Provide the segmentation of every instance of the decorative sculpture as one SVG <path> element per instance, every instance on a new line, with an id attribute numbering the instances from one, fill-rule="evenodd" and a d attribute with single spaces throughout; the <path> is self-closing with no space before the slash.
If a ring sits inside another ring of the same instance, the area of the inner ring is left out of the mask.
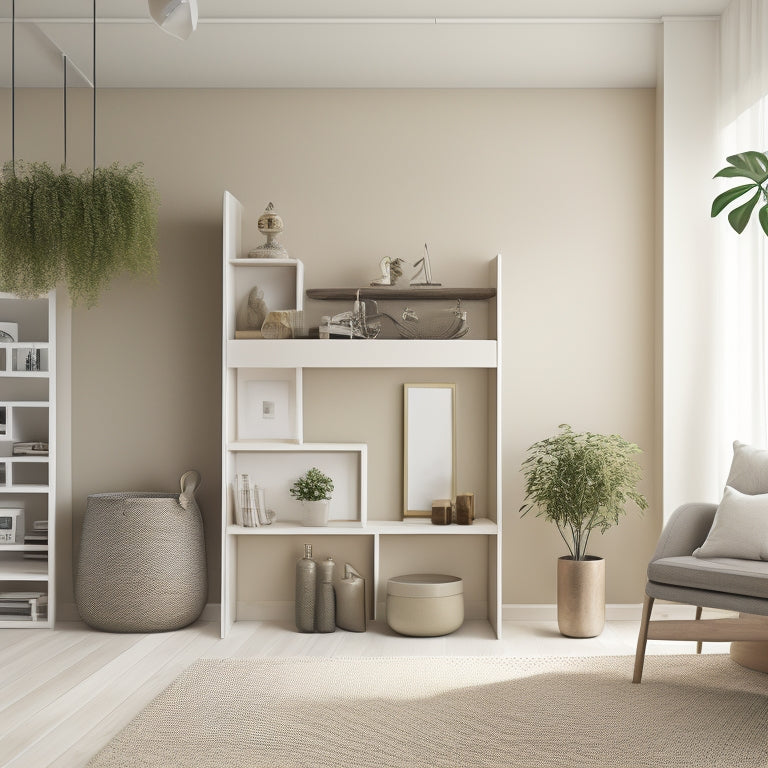
<path id="1" fill-rule="evenodd" d="M 246 328 L 249 330 L 261 330 L 263 324 L 269 311 L 264 299 L 264 295 L 262 290 L 257 286 L 255 286 L 249 293 L 247 305 Z"/>
<path id="2" fill-rule="evenodd" d="M 402 268 L 403 260 L 399 258 L 392 259 L 391 257 L 386 256 L 380 260 L 379 266 L 381 271 L 381 276 L 370 283 L 371 286 L 386 286 L 395 285 L 403 273 Z"/>
<path id="3" fill-rule="evenodd" d="M 432 281 L 431 269 L 427 244 L 425 242 L 425 254 L 421 259 L 414 263 L 414 267 L 421 265 L 420 269 L 412 276 L 410 283 L 411 286 L 440 286 L 441 284 Z"/>
<path id="4" fill-rule="evenodd" d="M 274 210 L 274 204 L 270 202 L 263 214 L 259 217 L 257 226 L 259 231 L 268 238 L 265 243 L 252 250 L 248 254 L 249 258 L 289 258 L 286 250 L 277 240 L 277 235 L 283 231 L 284 227 L 282 219 Z"/>

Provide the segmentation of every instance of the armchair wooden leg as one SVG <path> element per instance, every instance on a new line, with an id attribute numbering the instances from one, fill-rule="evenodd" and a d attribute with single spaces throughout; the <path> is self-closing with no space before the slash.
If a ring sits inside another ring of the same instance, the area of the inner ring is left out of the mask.
<path id="1" fill-rule="evenodd" d="M 697 606 L 696 611 L 695 620 L 700 620 L 702 615 L 702 606 Z M 703 645 L 702 641 L 698 641 L 696 648 L 696 653 L 701 654 Z"/>
<path id="2" fill-rule="evenodd" d="M 644 601 L 641 623 L 638 638 L 633 679 L 633 683 L 639 684 L 642 678 L 649 624 L 654 598 L 646 595 Z"/>

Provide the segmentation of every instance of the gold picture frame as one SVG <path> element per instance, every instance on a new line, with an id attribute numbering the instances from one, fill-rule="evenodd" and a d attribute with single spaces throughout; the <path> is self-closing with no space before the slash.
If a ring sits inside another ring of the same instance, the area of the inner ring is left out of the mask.
<path id="1" fill-rule="evenodd" d="M 452 383 L 404 383 L 403 517 L 431 517 L 431 502 L 436 499 L 454 499 L 456 484 L 456 385 Z"/>

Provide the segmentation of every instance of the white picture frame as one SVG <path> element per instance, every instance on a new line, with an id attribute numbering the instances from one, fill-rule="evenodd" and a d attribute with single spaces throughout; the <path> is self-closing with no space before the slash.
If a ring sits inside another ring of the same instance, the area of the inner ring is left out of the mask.
<path id="1" fill-rule="evenodd" d="M 296 393 L 295 378 L 275 379 L 264 379 L 257 370 L 238 369 L 237 390 L 237 440 L 292 440 L 297 438 Z"/>
<path id="2" fill-rule="evenodd" d="M 19 339 L 18 328 L 18 323 L 10 322 L 0 322 L 0 344 L 18 343 Z"/>

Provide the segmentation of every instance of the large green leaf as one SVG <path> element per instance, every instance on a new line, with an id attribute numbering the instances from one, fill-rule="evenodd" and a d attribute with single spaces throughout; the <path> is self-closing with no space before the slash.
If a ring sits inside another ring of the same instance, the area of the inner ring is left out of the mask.
<path id="1" fill-rule="evenodd" d="M 729 222 L 734 230 L 739 234 L 743 232 L 748 222 L 754 208 L 760 198 L 762 189 L 758 188 L 754 196 L 747 202 L 735 208 L 729 213 L 728 218 Z"/>
<path id="2" fill-rule="evenodd" d="M 717 216 L 727 206 L 748 191 L 755 188 L 757 184 L 747 184 L 735 187 L 722 193 L 716 197 L 712 204 L 711 215 L 713 217 Z"/>
<path id="3" fill-rule="evenodd" d="M 745 169 L 729 166 L 727 166 L 716 173 L 713 178 L 748 178 L 760 184 L 767 180 L 768 180 L 768 173 L 756 172 L 749 169 Z"/>
<path id="4" fill-rule="evenodd" d="M 768 177 L 768 156 L 763 153 L 755 151 L 747 151 L 726 158 L 727 162 L 738 168 L 749 170 L 757 174 L 764 174 L 764 179 Z"/>
<path id="5" fill-rule="evenodd" d="M 762 228 L 766 235 L 768 235 L 768 203 L 759 209 L 758 215 L 759 221 Z"/>

